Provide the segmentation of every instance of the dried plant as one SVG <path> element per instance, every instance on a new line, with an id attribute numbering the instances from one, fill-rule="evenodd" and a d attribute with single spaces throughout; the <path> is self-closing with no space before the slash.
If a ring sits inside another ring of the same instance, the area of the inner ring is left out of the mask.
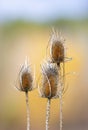
<path id="1" fill-rule="evenodd" d="M 39 86 L 38 85 L 39 89 L 39 92 L 41 97 L 46 98 L 48 99 L 47 103 L 46 116 L 46 130 L 49 130 L 49 124 L 50 110 L 50 103 L 52 98 L 57 98 L 59 95 L 59 87 L 58 86 L 59 82 L 59 78 L 57 77 L 59 77 L 58 68 L 56 64 L 48 62 L 46 62 L 42 65 L 41 70 L 42 77 L 41 80 L 42 80 Z"/>
<path id="2" fill-rule="evenodd" d="M 58 31 L 57 31 L 53 29 L 52 32 L 50 39 L 50 53 L 51 61 L 52 63 L 56 63 L 58 67 L 59 75 L 58 79 L 59 77 L 59 84 L 60 88 L 59 92 L 60 106 L 60 130 L 62 130 L 62 116 L 63 118 L 62 112 L 62 108 L 63 102 L 62 97 L 65 84 L 65 47 L 64 43 L 65 41 L 63 37 L 62 38 L 61 34 L 59 35 Z"/>
<path id="3" fill-rule="evenodd" d="M 49 126 L 50 112 L 51 99 L 58 98 L 59 98 L 60 102 L 60 130 L 62 130 L 63 122 L 63 110 L 62 112 L 63 104 L 63 98 L 62 98 L 65 88 L 65 61 L 68 61 L 72 59 L 66 57 L 65 48 L 65 42 L 64 38 L 63 38 L 60 33 L 60 36 L 59 33 L 55 30 L 53 28 L 52 33 L 49 42 L 50 53 L 50 57 L 48 61 L 47 59 L 41 66 L 41 79 L 39 85 L 38 83 L 38 88 L 40 96 L 43 98 L 47 98 L 46 118 L 46 130 L 49 130 Z M 24 91 L 26 96 L 27 115 L 27 130 L 30 130 L 30 115 L 29 110 L 28 95 L 28 91 L 30 91 L 34 88 L 33 86 L 33 82 L 34 80 L 31 71 L 30 66 L 28 64 L 27 59 L 24 65 L 22 65 L 22 66 L 18 76 L 18 86 L 16 88 L 21 91 Z"/>
<path id="4" fill-rule="evenodd" d="M 53 63 L 57 63 L 58 67 L 60 64 L 61 63 L 63 63 L 65 58 L 65 48 L 64 44 L 65 40 L 61 35 L 62 34 L 59 35 L 58 31 L 57 31 L 53 29 L 52 28 L 52 33 L 49 41 L 50 47 L 50 53 L 51 59 Z"/>
<path id="5" fill-rule="evenodd" d="M 30 117 L 29 106 L 28 95 L 28 91 L 32 91 L 34 87 L 33 86 L 33 78 L 30 67 L 27 60 L 26 60 L 24 64 L 23 64 L 21 68 L 18 76 L 17 83 L 18 85 L 15 87 L 19 90 L 25 92 L 26 97 L 26 101 L 27 115 L 27 130 L 30 130 Z"/>

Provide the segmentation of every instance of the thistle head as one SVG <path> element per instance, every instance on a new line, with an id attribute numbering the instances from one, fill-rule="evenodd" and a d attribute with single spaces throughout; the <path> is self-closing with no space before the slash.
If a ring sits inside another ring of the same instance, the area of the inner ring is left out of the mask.
<path id="1" fill-rule="evenodd" d="M 19 73 L 18 78 L 18 85 L 17 89 L 21 91 L 27 92 L 32 90 L 33 88 L 33 79 L 30 67 L 27 61 L 27 59 L 24 64 L 22 66 Z"/>
<path id="2" fill-rule="evenodd" d="M 66 41 L 62 38 L 63 37 L 59 35 L 58 32 L 53 29 L 50 39 L 50 55 L 53 63 L 57 63 L 58 65 L 62 62 L 64 62 L 65 49 L 64 48 L 64 41 Z"/>
<path id="3" fill-rule="evenodd" d="M 42 78 L 41 84 L 41 88 L 38 89 L 40 89 L 40 93 L 42 97 L 48 98 L 52 98 L 56 96 L 57 95 L 58 85 L 58 78 L 59 74 L 58 76 L 58 70 L 57 65 L 52 63 L 47 62 L 43 64 L 41 68 Z"/>

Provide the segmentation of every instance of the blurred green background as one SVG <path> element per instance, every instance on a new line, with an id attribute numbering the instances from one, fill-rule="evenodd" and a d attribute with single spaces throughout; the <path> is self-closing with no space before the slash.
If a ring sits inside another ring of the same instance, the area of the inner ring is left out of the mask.
<path id="1" fill-rule="evenodd" d="M 16 90 L 15 87 L 15 82 L 17 78 L 20 67 L 24 62 L 27 55 L 31 64 L 33 70 L 35 64 L 36 70 L 36 83 L 40 73 L 40 65 L 43 60 L 47 57 L 46 50 L 48 43 L 52 26 L 56 28 L 64 36 L 66 40 L 65 45 L 66 43 L 66 55 L 73 58 L 73 60 L 66 63 L 66 73 L 71 72 L 76 72 L 76 75 L 70 75 L 66 76 L 66 83 L 69 87 L 63 97 L 63 121 L 64 119 L 63 126 L 63 130 L 88 130 L 88 79 L 87 81 L 88 73 L 88 41 L 88 0 L 64 0 L 60 1 L 56 0 L 55 1 L 51 0 L 46 1 L 40 0 L 36 0 L 30 1 L 18 0 L 20 1 L 15 0 L 11 1 L 1 0 L 0 3 L 0 130 L 26 130 L 26 113 L 25 98 L 25 94 Z M 37 89 L 29 93 L 29 97 L 31 120 L 31 129 L 33 130 L 40 129 L 44 130 L 45 128 L 46 103 L 46 100 L 39 97 Z M 50 129 L 51 130 L 59 130 L 59 99 L 53 99 L 51 105 Z"/>

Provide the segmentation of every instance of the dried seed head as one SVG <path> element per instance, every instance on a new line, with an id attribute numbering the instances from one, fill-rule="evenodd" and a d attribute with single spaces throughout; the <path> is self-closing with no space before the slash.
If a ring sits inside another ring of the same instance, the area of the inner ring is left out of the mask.
<path id="1" fill-rule="evenodd" d="M 42 80 L 41 87 L 42 85 L 41 89 L 40 93 L 41 91 L 41 96 L 43 97 L 50 98 L 54 98 L 52 97 L 56 96 L 58 87 L 58 75 L 59 77 L 58 73 L 58 69 L 56 65 L 57 64 L 49 63 L 48 62 L 43 65 L 42 66 Z"/>
<path id="2" fill-rule="evenodd" d="M 64 41 L 65 41 L 60 35 L 59 37 L 58 31 L 57 33 L 54 29 L 50 39 L 50 53 L 52 61 L 53 62 L 58 64 L 58 65 L 62 62 L 64 62 L 65 49 L 64 48 Z"/>
<path id="3" fill-rule="evenodd" d="M 19 73 L 18 82 L 19 82 L 19 86 L 17 87 L 20 91 L 24 91 L 27 92 L 32 90 L 33 86 L 33 79 L 32 74 L 30 68 L 30 67 L 27 62 L 26 60 L 25 63 L 26 64 L 23 64 Z"/>

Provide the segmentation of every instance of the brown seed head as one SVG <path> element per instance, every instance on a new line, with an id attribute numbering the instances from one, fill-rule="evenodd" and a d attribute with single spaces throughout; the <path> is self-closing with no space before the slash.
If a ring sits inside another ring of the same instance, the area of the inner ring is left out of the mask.
<path id="1" fill-rule="evenodd" d="M 58 69 L 56 65 L 56 64 L 49 63 L 45 63 L 42 67 L 42 89 L 41 87 L 42 94 L 41 95 L 47 98 L 51 98 L 56 96 L 58 87 L 58 75 L 59 77 L 58 73 Z"/>
<path id="2" fill-rule="evenodd" d="M 56 32 L 54 31 L 51 36 L 50 41 L 50 52 L 51 58 L 53 63 L 57 63 L 58 65 L 62 62 L 64 62 L 65 49 L 64 48 L 64 39 L 63 38 L 59 36 L 58 32 Z"/>
<path id="3" fill-rule="evenodd" d="M 27 92 L 32 90 L 33 84 L 33 79 L 29 65 L 27 64 L 27 60 L 24 65 L 22 65 L 19 75 L 19 89 L 18 87 L 19 90 Z"/>

